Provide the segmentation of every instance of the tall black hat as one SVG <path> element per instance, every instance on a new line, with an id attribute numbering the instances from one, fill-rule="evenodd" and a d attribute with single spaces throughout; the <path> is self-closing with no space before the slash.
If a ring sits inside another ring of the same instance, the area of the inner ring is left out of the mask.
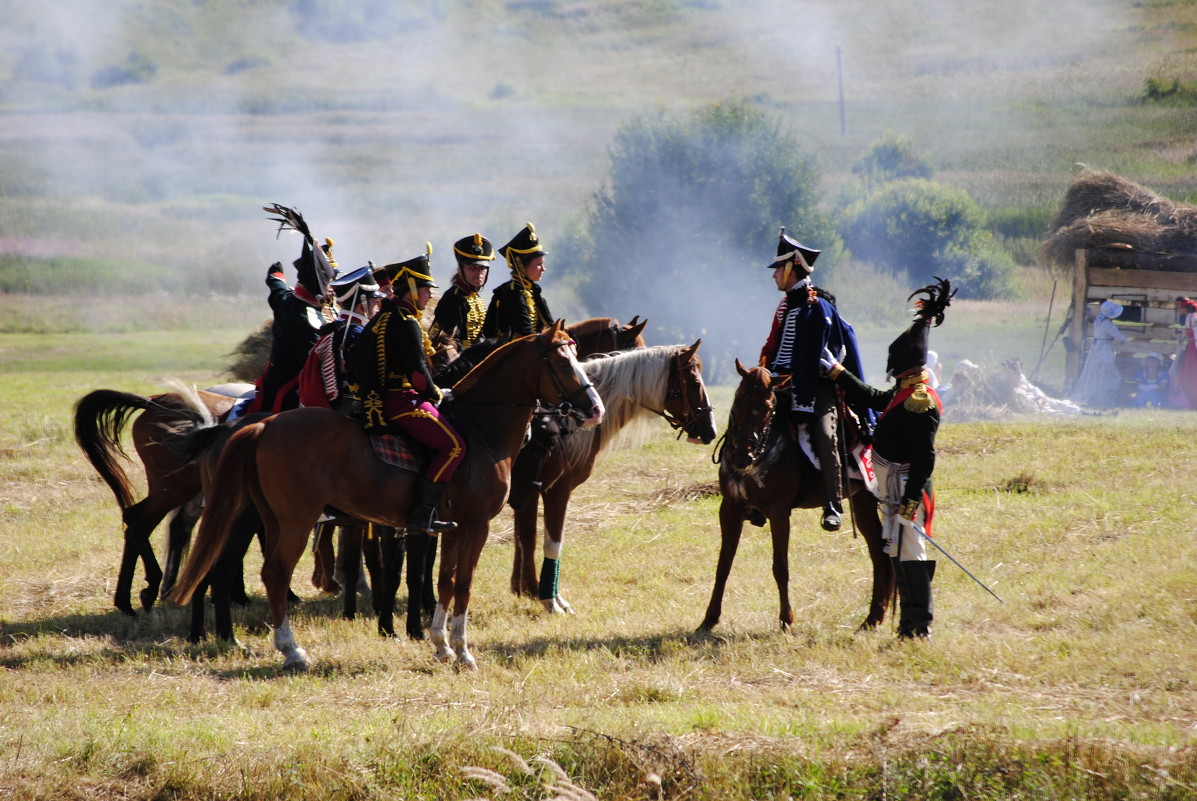
<path id="1" fill-rule="evenodd" d="M 509 266 L 514 267 L 514 257 L 519 257 L 521 265 L 525 264 L 534 257 L 548 255 L 548 251 L 544 250 L 532 223 L 528 221 L 524 228 L 519 231 L 508 243 L 499 249 L 500 254 L 507 260 Z"/>
<path id="2" fill-rule="evenodd" d="M 770 269 L 774 269 L 793 259 L 796 267 L 808 275 L 812 274 L 814 262 L 822 251 L 807 247 L 791 237 L 785 234 L 785 228 L 783 225 L 779 231 L 779 239 L 776 258 L 766 266 Z"/>
<path id="3" fill-rule="evenodd" d="M 478 264 L 489 267 L 489 262 L 495 259 L 495 253 L 491 242 L 479 233 L 474 233 L 455 242 L 453 248 L 455 257 L 459 267 L 471 264 Z"/>
<path id="4" fill-rule="evenodd" d="M 390 281 L 394 288 L 396 297 L 408 290 L 413 291 L 421 287 L 437 287 L 432 278 L 430 264 L 430 257 L 432 250 L 431 243 L 426 242 L 426 253 L 403 262 L 388 264 L 381 268 L 381 274 Z"/>
<path id="5" fill-rule="evenodd" d="M 911 293 L 907 300 L 921 296 L 915 304 L 915 319 L 910 327 L 896 338 L 889 346 L 887 364 L 887 375 L 897 376 L 914 368 L 925 366 L 927 359 L 929 328 L 942 324 L 945 311 L 955 293 L 948 280 L 935 277 L 937 283 L 926 286 Z"/>

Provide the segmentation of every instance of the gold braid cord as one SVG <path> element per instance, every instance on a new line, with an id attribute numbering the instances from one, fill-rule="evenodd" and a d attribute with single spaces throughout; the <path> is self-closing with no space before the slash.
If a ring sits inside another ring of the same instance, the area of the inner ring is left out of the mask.
<path id="1" fill-rule="evenodd" d="M 900 390 L 913 387 L 913 391 L 903 402 L 903 407 L 907 410 L 914 413 L 925 413 L 935 406 L 934 400 L 928 392 L 927 383 L 929 376 L 926 370 L 922 370 L 917 373 L 902 380 L 900 384 Z"/>
<path id="2" fill-rule="evenodd" d="M 481 330 L 485 320 L 486 308 L 484 301 L 475 291 L 465 295 L 467 305 L 466 316 L 466 329 L 464 340 L 467 345 L 474 344 L 481 334 Z"/>
<path id="3" fill-rule="evenodd" d="M 365 412 L 367 426 L 387 427 L 383 409 L 383 402 L 378 390 L 385 388 L 385 380 L 387 371 L 386 362 L 385 335 L 386 327 L 390 320 L 391 312 L 383 312 L 374 330 L 376 338 L 376 358 L 379 376 L 378 388 L 371 391 L 363 401 L 363 408 Z"/>

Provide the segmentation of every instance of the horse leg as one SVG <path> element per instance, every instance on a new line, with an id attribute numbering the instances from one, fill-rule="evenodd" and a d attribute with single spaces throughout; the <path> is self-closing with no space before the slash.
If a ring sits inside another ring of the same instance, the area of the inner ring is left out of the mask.
<path id="1" fill-rule="evenodd" d="M 179 568 L 189 545 L 194 527 L 202 511 L 203 505 L 202 495 L 196 495 L 194 498 L 175 511 L 171 518 L 168 530 L 168 542 L 159 597 L 164 598 L 173 587 L 177 577 Z"/>
<path id="2" fill-rule="evenodd" d="M 536 537 L 539 500 L 538 494 L 514 512 L 513 518 L 514 530 L 513 536 L 514 544 L 513 568 L 511 578 L 511 591 L 518 596 L 533 598 L 538 596 L 538 583 L 534 560 L 536 548 Z"/>
<path id="3" fill-rule="evenodd" d="M 127 615 L 135 614 L 131 603 L 132 583 L 138 557 L 143 561 L 147 586 L 140 591 L 139 598 L 145 611 L 150 610 L 157 597 L 162 577 L 162 572 L 153 552 L 150 536 L 156 527 L 175 506 L 166 506 L 152 494 L 141 501 L 127 508 L 122 515 L 125 526 L 124 537 L 124 548 L 114 598 L 115 606 Z"/>
<path id="4" fill-rule="evenodd" d="M 337 556 L 341 561 L 342 581 L 342 612 L 344 619 L 352 620 L 356 617 L 357 597 L 357 588 L 360 577 L 362 545 L 365 533 L 365 526 L 342 526 L 339 530 Z"/>
<path id="5" fill-rule="evenodd" d="M 305 549 L 311 525 L 278 520 L 271 515 L 265 519 L 264 550 L 267 555 L 261 571 L 261 577 L 266 589 L 270 608 L 274 647 L 284 656 L 284 670 L 306 670 L 310 665 L 310 661 L 304 649 L 298 645 L 291 629 L 289 617 L 289 604 L 290 584 L 295 567 Z"/>
<path id="6" fill-rule="evenodd" d="M 434 573 L 439 542 L 438 538 L 430 536 L 429 545 L 426 551 L 423 569 L 423 588 L 420 598 L 420 606 L 423 614 L 431 615 L 436 607 L 435 580 Z"/>
<path id="7" fill-rule="evenodd" d="M 395 637 L 394 622 L 394 605 L 400 581 L 404 557 L 404 544 L 393 527 L 377 527 L 376 532 L 379 538 L 381 552 L 382 572 L 381 592 L 376 584 L 375 593 L 379 595 L 374 607 L 378 614 L 378 633 L 386 637 Z"/>
<path id="8" fill-rule="evenodd" d="M 486 524 L 482 524 L 477 531 L 471 531 L 464 535 L 460 528 L 452 538 L 456 541 L 458 554 L 457 567 L 453 590 L 454 608 L 450 625 L 449 642 L 451 649 L 456 651 L 458 665 L 470 670 L 477 670 L 477 664 L 468 647 L 467 636 L 468 607 L 470 599 L 473 576 L 488 534 Z"/>
<path id="9" fill-rule="evenodd" d="M 370 596 L 372 608 L 377 615 L 382 607 L 382 601 L 385 594 L 386 580 L 383 568 L 380 540 L 385 527 L 376 525 L 367 528 L 362 546 L 363 552 L 363 559 L 369 578 L 369 582 L 371 589 Z"/>
<path id="10" fill-rule="evenodd" d="M 571 491 L 565 482 L 558 482 L 544 497 L 544 521 L 545 531 L 543 547 L 544 557 L 538 590 L 539 599 L 550 614 L 572 614 L 573 610 L 560 594 L 559 581 L 560 561 L 563 547 L 564 521 Z"/>
<path id="11" fill-rule="evenodd" d="M 424 532 L 409 532 L 405 538 L 405 546 L 407 561 L 407 576 L 408 602 L 406 620 L 406 633 L 412 640 L 424 640 L 425 636 L 422 621 L 422 609 L 425 590 L 426 566 L 426 556 L 430 547 L 435 548 L 436 539 Z"/>
<path id="12" fill-rule="evenodd" d="M 244 596 L 244 582 L 243 561 L 250 545 L 261 526 L 261 521 L 255 507 L 251 503 L 234 522 L 226 545 L 213 569 L 211 579 L 211 593 L 214 610 L 216 635 L 219 640 L 239 646 L 234 636 L 231 609 L 234 586 L 239 586 Z"/>
<path id="13" fill-rule="evenodd" d="M 721 545 L 717 565 L 715 581 L 707 610 L 698 630 L 709 631 L 721 620 L 722 601 L 726 585 L 742 534 L 744 517 L 741 507 L 725 493 L 721 502 L 719 513 L 721 533 Z"/>
<path id="14" fill-rule="evenodd" d="M 311 581 L 314 587 L 323 592 L 334 594 L 338 593 L 342 589 L 335 576 L 335 566 L 336 562 L 334 553 L 333 536 L 336 527 L 330 523 L 322 522 L 316 524 L 313 539 L 314 568 Z"/>
<path id="15" fill-rule="evenodd" d="M 773 553 L 772 568 L 779 595 L 780 609 L 779 617 L 782 630 L 786 630 L 794 623 L 794 616 L 789 596 L 789 569 L 788 550 L 790 538 L 790 511 L 786 509 L 778 513 L 769 516 Z"/>
<path id="16" fill-rule="evenodd" d="M 457 658 L 457 654 L 449 644 L 447 627 L 449 615 L 448 609 L 455 592 L 456 574 L 459 555 L 462 551 L 460 544 L 463 534 L 463 528 L 459 520 L 459 529 L 441 544 L 441 565 L 439 570 L 437 591 L 438 601 L 429 630 L 429 637 L 435 649 L 435 658 L 442 662 L 454 662 Z"/>
<path id="17" fill-rule="evenodd" d="M 896 577 L 892 560 L 884 551 L 885 544 L 881 535 L 881 526 L 877 500 L 862 483 L 854 488 L 850 497 L 856 525 L 866 542 L 873 567 L 872 592 L 868 614 L 860 629 L 865 630 L 873 629 L 883 622 L 895 588 Z"/>
<path id="18" fill-rule="evenodd" d="M 205 621 L 205 599 L 210 583 L 210 577 L 205 577 L 197 586 L 192 596 L 190 607 L 190 617 L 189 630 L 187 639 L 190 643 L 197 644 L 201 642 L 206 638 Z"/>

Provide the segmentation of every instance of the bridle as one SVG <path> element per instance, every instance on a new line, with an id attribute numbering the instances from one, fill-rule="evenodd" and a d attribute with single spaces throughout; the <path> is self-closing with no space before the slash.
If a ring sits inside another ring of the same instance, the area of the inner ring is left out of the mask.
<path id="1" fill-rule="evenodd" d="M 721 464 L 725 451 L 730 446 L 744 446 L 748 454 L 750 466 L 762 456 L 771 440 L 776 408 L 776 400 L 774 392 L 770 390 L 771 402 L 765 404 L 765 420 L 759 432 L 753 431 L 746 435 L 741 433 L 735 415 L 736 405 L 733 399 L 732 410 L 729 414 L 728 426 L 712 454 L 712 463 Z"/>
<path id="2" fill-rule="evenodd" d="M 593 384 L 588 381 L 582 383 L 578 389 L 572 392 L 567 391 L 550 358 L 551 353 L 563 347 L 576 347 L 576 341 L 571 338 L 565 341 L 548 343 L 541 351 L 541 358 L 548 370 L 549 375 L 557 392 L 563 399 L 562 403 L 554 409 L 560 413 L 572 415 L 580 422 L 585 422 L 587 416 L 574 403 L 577 396 L 586 394 L 587 390 L 593 389 Z M 555 407 L 545 408 L 538 404 L 538 409 L 546 411 Z"/>
<path id="3" fill-rule="evenodd" d="M 712 406 L 692 405 L 689 397 L 683 388 L 683 383 L 680 379 L 683 369 L 684 350 L 676 352 L 670 362 L 669 384 L 664 403 L 664 408 L 660 410 L 643 407 L 663 418 L 672 429 L 679 432 L 677 438 L 680 439 L 683 433 L 693 436 L 688 429 L 702 417 L 712 411 Z M 667 408 L 672 400 L 680 400 L 681 414 L 680 418 L 671 413 Z"/>

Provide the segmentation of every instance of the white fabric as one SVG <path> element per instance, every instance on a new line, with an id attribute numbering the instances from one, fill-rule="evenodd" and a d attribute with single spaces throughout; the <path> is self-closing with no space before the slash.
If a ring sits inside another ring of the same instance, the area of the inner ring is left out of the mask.
<path id="1" fill-rule="evenodd" d="M 886 543 L 885 553 L 890 556 L 899 556 L 901 561 L 926 561 L 926 546 L 922 536 L 914 530 L 911 522 L 902 517 L 898 513 L 909 472 L 909 464 L 896 464 L 888 462 L 874 453 L 872 462 L 881 494 L 880 507 L 882 518 L 882 536 Z M 913 521 L 925 530 L 925 507 L 921 504 Z"/>

